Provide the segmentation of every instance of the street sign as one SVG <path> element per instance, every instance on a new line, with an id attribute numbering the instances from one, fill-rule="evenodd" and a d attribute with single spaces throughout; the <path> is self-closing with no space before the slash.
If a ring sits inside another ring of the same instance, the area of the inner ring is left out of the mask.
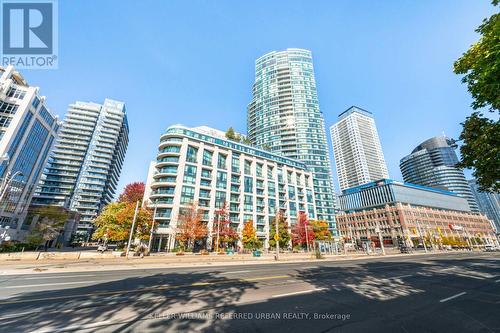
<path id="1" fill-rule="evenodd" d="M 277 241 L 279 241 L 280 238 L 278 234 L 276 233 L 274 236 L 274 240 Z"/>

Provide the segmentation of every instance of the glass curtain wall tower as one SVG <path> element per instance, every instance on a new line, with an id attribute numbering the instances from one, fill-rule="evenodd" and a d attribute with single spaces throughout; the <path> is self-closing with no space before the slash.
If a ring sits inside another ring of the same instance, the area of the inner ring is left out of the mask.
<path id="1" fill-rule="evenodd" d="M 453 192 L 467 200 L 472 211 L 478 212 L 479 208 L 462 170 L 456 167 L 458 160 L 455 150 L 457 146 L 454 140 L 443 136 L 428 139 L 416 147 L 411 154 L 401 159 L 400 164 L 401 173 L 405 182 L 426 186 L 437 187 L 443 187 Z"/>
<path id="2" fill-rule="evenodd" d="M 53 152 L 46 167 L 33 201 L 33 205 L 56 205 L 65 207 L 79 212 L 81 216 L 77 232 L 81 234 L 88 234 L 92 228 L 92 222 L 106 204 L 112 201 L 116 190 L 128 143 L 128 125 L 125 106 L 123 102 L 106 99 L 104 104 L 77 102 L 70 105 Z"/>
<path id="3" fill-rule="evenodd" d="M 247 125 L 248 137 L 253 144 L 261 146 L 275 153 L 280 153 L 286 157 L 296 159 L 306 164 L 313 174 L 317 212 L 317 218 L 329 222 L 330 229 L 336 233 L 335 218 L 335 204 L 328 147 L 323 116 L 319 106 L 311 52 L 303 49 L 289 49 L 279 52 L 274 51 L 264 55 L 255 61 L 255 81 L 253 85 L 253 98 L 247 109 Z"/>
<path id="4" fill-rule="evenodd" d="M 9 227 L 8 233 L 12 240 L 20 239 L 25 235 L 29 227 L 24 222 L 28 212 L 29 205 L 55 139 L 60 125 L 57 117 L 48 110 L 45 98 L 39 94 L 39 88 L 29 85 L 20 73 L 11 66 L 7 67 L 0 67 L 0 227 Z"/>

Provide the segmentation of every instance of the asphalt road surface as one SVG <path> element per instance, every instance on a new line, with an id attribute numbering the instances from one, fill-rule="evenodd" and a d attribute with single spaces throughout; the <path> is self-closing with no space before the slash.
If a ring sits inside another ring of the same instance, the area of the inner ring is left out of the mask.
<path id="1" fill-rule="evenodd" d="M 0 332 L 191 332 L 442 332 L 500 332 L 500 253 L 452 253 L 438 255 L 400 257 L 336 262 L 319 261 L 302 263 L 224 266 L 205 268 L 138 269 L 113 271 L 88 271 L 76 273 L 37 273 L 26 275 L 0 275 Z"/>

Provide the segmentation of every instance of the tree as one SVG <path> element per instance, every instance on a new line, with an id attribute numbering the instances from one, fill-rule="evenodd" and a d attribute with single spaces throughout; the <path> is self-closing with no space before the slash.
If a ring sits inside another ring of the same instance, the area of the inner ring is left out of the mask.
<path id="1" fill-rule="evenodd" d="M 307 216 L 304 212 L 299 212 L 298 222 L 294 224 L 292 228 L 292 246 L 296 246 L 298 245 L 303 247 L 307 247 L 307 243 L 311 245 L 314 240 L 314 232 L 310 225 Z M 307 228 L 307 233 L 305 232 Z"/>
<path id="2" fill-rule="evenodd" d="M 187 207 L 182 209 L 179 214 L 177 231 L 176 238 L 182 245 L 183 249 L 192 250 L 194 246 L 195 241 L 205 238 L 207 235 L 207 229 L 205 224 L 201 222 L 202 216 L 202 212 L 198 207 L 196 203 L 190 203 Z"/>
<path id="3" fill-rule="evenodd" d="M 462 83 L 466 84 L 473 98 L 472 107 L 475 110 L 486 108 L 491 112 L 499 113 L 500 107 L 500 14 L 496 13 L 482 23 L 476 30 L 481 36 L 478 42 L 472 45 L 454 64 L 454 73 L 463 74 Z M 497 192 L 500 190 L 499 178 L 500 160 L 499 120 L 494 121 L 487 117 L 480 111 L 476 111 L 462 123 L 463 129 L 460 138 L 464 142 L 460 150 L 462 158 L 458 166 L 464 168 L 471 168 L 481 190 Z M 497 6 L 500 0 L 493 0 L 492 5 Z"/>
<path id="4" fill-rule="evenodd" d="M 218 247 L 216 243 L 214 248 L 221 249 L 220 243 L 223 244 L 222 248 L 227 248 L 231 244 L 237 241 L 239 237 L 237 232 L 232 228 L 230 224 L 229 213 L 226 208 L 226 203 L 224 203 L 223 207 L 215 211 L 215 217 L 213 229 L 213 234 L 212 238 L 214 242 L 219 241 Z M 218 233 L 218 240 L 217 237 L 217 231 Z"/>
<path id="5" fill-rule="evenodd" d="M 226 132 L 225 134 L 226 138 L 231 140 L 235 140 L 236 134 L 235 136 L 235 132 L 233 128 L 234 127 L 229 127 L 229 128 Z"/>
<path id="6" fill-rule="evenodd" d="M 469 168 L 473 168 L 473 174 L 476 179 L 481 191 L 500 192 L 500 122 L 483 117 L 478 112 L 474 112 L 463 124 L 463 130 L 460 136 L 460 140 L 464 140 L 460 150 L 462 158 L 459 164 L 460 167 Z"/>
<path id="7" fill-rule="evenodd" d="M 329 229 L 328 228 L 328 224 L 326 221 L 320 220 L 313 220 L 315 221 L 311 221 L 311 223 L 314 234 L 315 239 L 318 240 L 323 241 L 332 239 L 332 235 Z"/>
<path id="8" fill-rule="evenodd" d="M 274 239 L 276 232 L 276 218 L 278 221 L 278 228 L 279 244 L 282 249 L 288 246 L 290 239 L 289 227 L 287 222 L 282 211 L 278 211 L 270 227 L 269 239 L 269 244 L 272 248 L 276 246 L 276 242 Z"/>
<path id="9" fill-rule="evenodd" d="M 242 239 L 243 247 L 246 249 L 251 250 L 255 250 L 259 249 L 262 245 L 262 243 L 258 238 L 256 234 L 256 230 L 253 225 L 253 221 L 251 220 L 247 220 L 249 221 L 245 222 L 244 227 L 242 231 Z"/>
<path id="10" fill-rule="evenodd" d="M 134 182 L 126 185 L 123 192 L 119 197 L 119 202 L 131 203 L 135 204 L 138 200 L 141 204 L 144 194 L 145 188 L 145 184 L 142 182 Z"/>
<path id="11" fill-rule="evenodd" d="M 242 136 L 241 138 L 241 142 L 244 144 L 250 144 L 252 143 L 250 139 L 246 136 Z"/>
<path id="12" fill-rule="evenodd" d="M 34 209 L 33 214 L 39 216 L 38 221 L 27 237 L 29 243 L 38 245 L 44 241 L 48 242 L 55 239 L 64 229 L 64 226 L 68 218 L 69 214 L 64 208 L 56 206 L 43 206 L 38 208 Z"/>
<path id="13" fill-rule="evenodd" d="M 93 223 L 96 228 L 92 236 L 94 240 L 106 238 L 107 240 L 120 242 L 128 240 L 134 217 L 136 204 L 132 202 L 128 203 L 124 202 L 116 202 L 107 205 L 98 217 L 94 221 Z M 144 241 L 149 239 L 150 234 L 151 222 L 153 217 L 150 209 L 139 206 L 134 233 L 134 237 Z"/>

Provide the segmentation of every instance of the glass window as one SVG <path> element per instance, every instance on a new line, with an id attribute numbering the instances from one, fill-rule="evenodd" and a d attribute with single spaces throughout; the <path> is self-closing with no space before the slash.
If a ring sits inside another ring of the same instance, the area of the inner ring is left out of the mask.
<path id="1" fill-rule="evenodd" d="M 262 177 L 263 175 L 262 173 L 263 165 L 259 163 L 257 163 L 256 166 L 256 176 L 258 177 Z"/>
<path id="2" fill-rule="evenodd" d="M 195 188 L 190 186 L 184 186 L 182 187 L 181 198 L 181 203 L 188 203 L 193 201 L 194 200 L 194 196 Z"/>
<path id="3" fill-rule="evenodd" d="M 186 161 L 188 162 L 195 163 L 197 162 L 197 156 L 198 150 L 196 147 L 188 146 L 187 153 Z"/>
<path id="4" fill-rule="evenodd" d="M 232 172 L 237 173 L 241 172 L 240 171 L 240 164 L 239 166 L 240 161 L 239 158 L 235 157 L 233 157 L 232 160 Z"/>
<path id="5" fill-rule="evenodd" d="M 184 183 L 191 184 L 195 184 L 196 176 L 196 172 L 197 170 L 196 166 L 188 165 L 185 166 L 184 177 Z"/>
<path id="6" fill-rule="evenodd" d="M 217 180 L 216 187 L 222 189 L 226 189 L 227 187 L 227 173 L 225 172 L 218 171 L 217 174 Z"/>
<path id="7" fill-rule="evenodd" d="M 248 175 L 249 175 L 253 174 L 251 173 L 252 161 L 246 160 L 244 162 L 244 173 Z"/>
<path id="8" fill-rule="evenodd" d="M 247 211 L 253 211 L 253 197 L 249 195 L 245 195 L 244 198 L 244 210 Z"/>
<path id="9" fill-rule="evenodd" d="M 244 181 L 244 192 L 247 193 L 253 193 L 253 181 L 252 177 L 245 176 Z"/>
<path id="10" fill-rule="evenodd" d="M 203 153 L 203 165 L 212 166 L 212 162 L 213 152 L 206 150 L 204 150 Z"/>
<path id="11" fill-rule="evenodd" d="M 218 154 L 218 168 L 222 169 L 226 169 L 226 164 L 227 156 L 222 154 Z"/>

